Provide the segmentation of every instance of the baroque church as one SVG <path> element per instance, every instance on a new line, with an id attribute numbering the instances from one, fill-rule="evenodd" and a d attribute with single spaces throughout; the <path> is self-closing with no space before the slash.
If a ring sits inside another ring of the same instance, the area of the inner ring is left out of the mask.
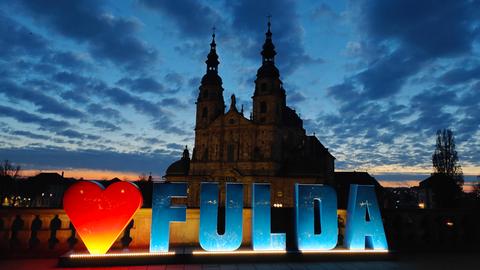
<path id="1" fill-rule="evenodd" d="M 225 182 L 244 183 L 244 206 L 251 207 L 252 183 L 271 183 L 271 204 L 276 207 L 293 207 L 294 183 L 332 183 L 334 176 L 334 158 L 315 136 L 307 135 L 302 120 L 296 112 L 286 104 L 286 91 L 281 80 L 279 71 L 275 64 L 276 51 L 272 39 L 269 21 L 266 36 L 261 53 L 262 63 L 257 72 L 254 84 L 252 113 L 248 118 L 243 115 L 243 106 L 239 112 L 234 94 L 227 109 L 224 101 L 222 80 L 219 74 L 219 58 L 216 52 L 215 34 L 212 35 L 212 40 L 206 62 L 206 73 L 201 80 L 196 105 L 195 141 L 191 159 L 187 147 L 183 153 L 183 157 L 169 166 L 166 171 L 165 180 L 171 182 L 189 182 L 187 207 L 199 207 L 200 183 L 210 181 L 220 183 L 220 201 L 222 205 L 225 199 Z"/>

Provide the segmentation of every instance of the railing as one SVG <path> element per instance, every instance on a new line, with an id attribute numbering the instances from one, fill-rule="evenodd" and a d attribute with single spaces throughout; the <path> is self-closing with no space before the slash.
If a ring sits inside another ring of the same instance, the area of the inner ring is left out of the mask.
<path id="1" fill-rule="evenodd" d="M 395 250 L 478 250 L 480 238 L 480 215 L 478 210 L 384 210 L 382 215 L 390 249 Z M 58 256 L 72 250 L 85 252 L 85 248 L 64 211 L 60 209 L 0 209 L 0 257 L 41 257 Z M 142 209 L 135 214 L 132 221 L 117 239 L 112 249 L 148 250 L 150 235 L 151 209 Z M 171 247 L 180 246 L 193 246 L 198 247 L 199 209 L 187 209 L 187 223 L 171 223 L 170 243 Z M 293 247 L 293 212 L 291 208 L 272 208 L 272 227 L 274 232 L 287 232 L 287 246 Z M 243 218 L 243 246 L 250 246 L 251 228 L 251 209 L 244 209 Z M 339 245 L 342 245 L 345 221 L 345 210 L 339 210 Z"/>

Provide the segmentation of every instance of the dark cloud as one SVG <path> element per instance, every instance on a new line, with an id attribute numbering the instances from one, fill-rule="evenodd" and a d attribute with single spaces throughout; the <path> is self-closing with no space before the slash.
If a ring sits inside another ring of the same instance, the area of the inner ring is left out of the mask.
<path id="1" fill-rule="evenodd" d="M 295 105 L 302 102 L 306 100 L 306 96 L 300 92 L 298 91 L 292 91 L 287 95 L 287 99 L 289 104 L 293 104 Z"/>
<path id="2" fill-rule="evenodd" d="M 169 149 L 176 150 L 183 150 L 185 146 L 180 144 L 174 143 L 170 143 L 165 146 Z"/>
<path id="3" fill-rule="evenodd" d="M 61 129 L 69 127 L 69 123 L 61 120 L 57 120 L 50 118 L 41 117 L 37 115 L 23 111 L 4 106 L 0 105 L 0 117 L 9 117 L 23 123 L 36 124 L 44 129 L 49 130 L 54 130 Z"/>
<path id="4" fill-rule="evenodd" d="M 120 130 L 120 127 L 117 126 L 109 122 L 101 120 L 97 120 L 92 123 L 95 127 L 97 127 L 107 131 L 111 131 L 111 132 Z"/>
<path id="5" fill-rule="evenodd" d="M 46 140 L 50 139 L 50 137 L 43 135 L 34 133 L 27 131 L 20 130 L 17 130 L 10 132 L 10 134 L 15 135 L 23 136 L 28 138 L 42 140 Z"/>
<path id="6" fill-rule="evenodd" d="M 80 75 L 75 73 L 62 71 L 57 73 L 52 76 L 52 79 L 57 82 L 60 83 L 68 85 L 80 86 L 81 85 L 88 82 L 88 79 Z"/>
<path id="7" fill-rule="evenodd" d="M 361 9 L 363 13 L 364 20 L 362 25 L 368 32 L 370 38 L 376 42 L 383 42 L 388 39 L 396 40 L 401 46 L 418 55 L 424 55 L 429 58 L 438 57 L 453 56 L 470 52 L 474 38 L 472 23 L 478 19 L 478 6 L 475 7 L 474 1 L 468 1 L 451 0 L 443 1 L 441 5 L 435 0 L 420 1 L 410 0 L 383 1 L 379 0 L 377 1 L 363 1 Z"/>
<path id="8" fill-rule="evenodd" d="M 181 35 L 198 38 L 203 38 L 209 35 L 213 26 L 221 27 L 227 23 L 218 12 L 201 1 L 191 0 L 178 1 L 160 0 L 140 0 L 139 2 L 145 6 L 162 14 L 171 18 L 176 27 L 181 31 Z"/>
<path id="9" fill-rule="evenodd" d="M 242 52 L 243 56 L 260 63 L 261 58 L 260 53 L 262 45 L 265 39 L 264 33 L 266 32 L 266 15 L 272 15 L 272 24 L 273 40 L 276 47 L 277 55 L 276 60 L 280 69 L 284 75 L 290 74 L 302 65 L 314 63 L 323 63 L 322 59 L 308 55 L 303 46 L 303 32 L 297 10 L 296 2 L 289 0 L 272 0 L 264 1 L 246 0 L 248 1 L 230 2 L 226 2 L 227 8 L 231 10 L 232 14 L 232 28 L 236 36 L 241 39 L 240 45 L 238 49 Z"/>
<path id="10" fill-rule="evenodd" d="M 83 112 L 73 108 L 71 108 L 64 103 L 62 103 L 55 99 L 31 88 L 22 87 L 12 82 L 4 80 L 0 80 L 0 91 L 6 98 L 11 99 L 25 100 L 37 106 L 39 112 L 53 114 L 68 118 L 82 118 L 85 116 Z"/>
<path id="11" fill-rule="evenodd" d="M 185 123 L 181 123 L 177 121 L 173 121 L 172 119 L 168 117 L 162 116 L 163 117 L 159 117 L 155 120 L 154 120 L 152 124 L 155 129 L 166 133 L 178 135 L 182 136 L 191 135 L 192 131 L 189 129 L 182 126 Z"/>
<path id="12" fill-rule="evenodd" d="M 131 70 L 143 69 L 147 65 L 151 64 L 157 57 L 157 52 L 139 39 L 135 35 L 139 26 L 135 21 L 119 17 L 109 14 L 103 10 L 100 3 L 96 1 L 44 1 L 40 2 L 34 1 L 19 1 L 24 9 L 36 20 L 62 35 L 87 44 L 92 55 L 97 58 L 107 59 L 113 63 L 118 64 Z"/>
<path id="13" fill-rule="evenodd" d="M 336 12 L 328 5 L 325 3 L 320 3 L 320 5 L 313 9 L 312 13 L 311 14 L 314 19 L 319 19 L 338 20 L 340 17 L 340 15 Z"/>
<path id="14" fill-rule="evenodd" d="M 151 77 L 142 77 L 131 79 L 133 78 L 126 77 L 121 79 L 115 84 L 122 86 L 128 87 L 128 88 L 131 92 L 138 93 L 148 93 L 161 94 L 165 91 L 165 87 L 159 82 L 155 79 Z"/>
<path id="15" fill-rule="evenodd" d="M 167 73 L 164 78 L 166 82 L 173 86 L 177 88 L 179 88 L 183 86 L 185 80 L 183 76 L 181 74 L 174 72 L 169 72 L 171 73 Z"/>
<path id="16" fill-rule="evenodd" d="M 160 105 L 173 108 L 187 108 L 188 106 L 189 105 L 185 103 L 180 100 L 181 99 L 175 98 L 164 98 L 160 103 Z"/>
<path id="17" fill-rule="evenodd" d="M 473 80 L 480 80 L 480 63 L 479 65 L 471 68 L 466 68 L 462 67 L 454 69 L 452 69 L 446 72 L 440 76 L 439 80 L 446 85 L 455 85 L 461 83 L 467 83 Z"/>
<path id="18" fill-rule="evenodd" d="M 81 56 L 80 54 L 76 54 L 71 52 L 63 52 L 59 51 L 57 52 L 52 52 L 43 56 L 41 60 L 42 64 L 49 64 L 47 65 L 53 64 L 57 65 L 69 70 L 81 70 L 88 69 L 92 68 L 91 64 L 86 60 L 86 56 Z"/>
<path id="19" fill-rule="evenodd" d="M 475 9 L 471 1 L 444 1 L 441 6 L 435 1 L 417 1 L 411 0 L 403 1 L 398 0 L 394 1 L 363 1 L 359 3 L 358 17 L 361 32 L 365 32 L 362 42 L 363 50 L 373 52 L 360 54 L 368 64 L 362 71 L 346 79 L 349 84 L 355 83 L 355 96 L 365 100 L 390 98 L 400 92 L 408 79 L 422 71 L 425 66 L 440 58 L 448 58 L 467 55 L 472 52 L 472 45 L 476 38 L 473 26 L 477 20 Z"/>
<path id="20" fill-rule="evenodd" d="M 98 104 L 92 103 L 87 106 L 87 111 L 93 115 L 94 116 L 99 116 L 119 122 L 125 122 L 127 121 L 123 118 L 118 110 L 107 107 L 105 104 Z"/>
<path id="21" fill-rule="evenodd" d="M 74 139 L 81 139 L 96 140 L 100 138 L 99 136 L 95 135 L 87 134 L 70 129 L 65 129 L 67 130 L 64 130 L 56 132 L 57 135 L 59 135 Z"/>
<path id="22" fill-rule="evenodd" d="M 122 106 L 129 105 L 133 107 L 137 111 L 143 114 L 150 115 L 148 116 L 156 117 L 164 113 L 158 105 L 140 97 L 135 96 L 120 88 L 116 87 L 107 87 L 102 89 L 104 95 L 112 102 L 118 105 Z"/>
<path id="23" fill-rule="evenodd" d="M 39 147 L 35 148 L 0 148 L 0 157 L 9 159 L 16 162 L 25 164 L 24 169 L 52 169 L 79 168 L 85 168 L 103 170 L 108 170 L 130 172 L 152 172 L 156 174 L 163 175 L 167 166 L 177 158 L 170 155 L 170 152 L 156 152 L 148 153 L 142 152 L 124 153 L 106 150 L 84 150 L 76 151 L 50 147 Z"/>
<path id="24" fill-rule="evenodd" d="M 30 31 L 30 30 L 7 17 L 0 11 L 0 58 L 4 60 L 25 55 L 39 55 L 48 50 L 47 41 L 40 36 Z"/>

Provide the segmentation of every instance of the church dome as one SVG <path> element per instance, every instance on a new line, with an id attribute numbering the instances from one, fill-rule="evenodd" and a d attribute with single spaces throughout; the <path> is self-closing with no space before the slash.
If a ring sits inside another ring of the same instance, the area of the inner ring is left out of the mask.
<path id="1" fill-rule="evenodd" d="M 190 164 L 190 159 L 189 152 L 187 147 L 185 147 L 182 158 L 181 159 L 174 162 L 167 168 L 166 172 L 166 176 L 179 175 L 188 175 Z"/>
<path id="2" fill-rule="evenodd" d="M 174 175 L 188 175 L 190 161 L 185 159 L 182 159 L 178 160 L 173 163 L 167 168 L 166 173 L 167 176 Z"/>

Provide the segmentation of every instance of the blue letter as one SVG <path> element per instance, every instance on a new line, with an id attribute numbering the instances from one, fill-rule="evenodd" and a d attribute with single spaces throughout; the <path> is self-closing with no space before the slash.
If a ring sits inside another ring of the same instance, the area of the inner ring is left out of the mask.
<path id="1" fill-rule="evenodd" d="M 199 241 L 202 248 L 208 251 L 232 251 L 237 249 L 241 246 L 242 240 L 243 198 L 243 184 L 226 183 L 225 233 L 221 235 L 218 234 L 217 226 L 219 197 L 219 189 L 217 183 L 201 183 L 200 210 L 200 220 Z"/>
<path id="2" fill-rule="evenodd" d="M 171 198 L 173 197 L 186 198 L 187 194 L 187 183 L 153 183 L 152 210 L 151 236 L 150 243 L 150 252 L 168 252 L 169 248 L 169 244 L 170 222 L 176 221 L 177 222 L 186 222 L 186 206 L 171 206 Z"/>
<path id="3" fill-rule="evenodd" d="M 378 204 L 376 199 L 375 190 L 373 185 L 351 185 L 347 213 L 345 243 L 345 247 L 349 249 L 360 250 L 365 249 L 366 241 L 369 248 L 384 250 L 388 249 L 386 238 L 380 213 Z"/>
<path id="4" fill-rule="evenodd" d="M 296 221 L 295 219 L 297 246 L 299 250 L 326 250 L 333 249 L 337 245 L 338 235 L 337 210 L 337 199 L 335 190 L 329 186 L 314 184 L 295 184 L 295 211 Z M 315 234 L 315 214 L 318 214 L 320 221 L 320 233 Z M 319 205 L 317 213 L 314 213 L 314 204 L 316 200 Z"/>
<path id="5" fill-rule="evenodd" d="M 284 233 L 279 233 L 271 234 L 271 216 L 270 193 L 270 184 L 257 184 L 253 183 L 252 210 L 252 244 L 254 250 L 285 250 L 286 244 L 286 238 Z"/>

